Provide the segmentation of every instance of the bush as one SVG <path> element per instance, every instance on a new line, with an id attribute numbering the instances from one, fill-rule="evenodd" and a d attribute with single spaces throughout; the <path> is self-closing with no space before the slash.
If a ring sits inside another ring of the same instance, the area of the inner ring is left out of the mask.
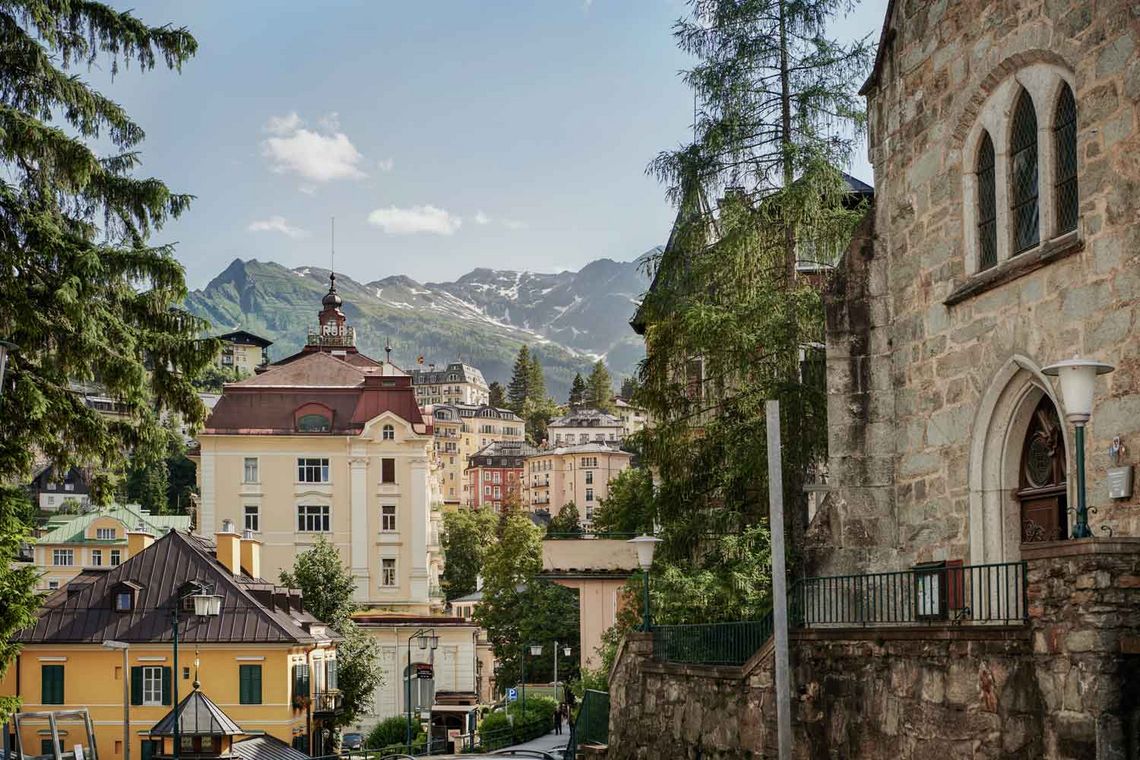
<path id="1" fill-rule="evenodd" d="M 484 750 L 494 750 L 514 743 L 511 721 L 506 712 L 495 712 L 486 716 L 478 726 L 479 743 Z"/>
<path id="2" fill-rule="evenodd" d="M 365 740 L 365 747 L 369 749 L 382 748 L 387 751 L 393 745 L 398 745 L 406 748 L 406 740 L 407 720 L 406 716 L 392 716 L 381 721 L 370 731 Z M 413 721 L 413 741 L 424 734 L 422 727 L 418 721 Z"/>

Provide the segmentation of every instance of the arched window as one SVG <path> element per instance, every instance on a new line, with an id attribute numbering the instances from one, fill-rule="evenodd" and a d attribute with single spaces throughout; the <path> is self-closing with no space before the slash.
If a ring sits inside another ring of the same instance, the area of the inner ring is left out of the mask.
<path id="1" fill-rule="evenodd" d="M 329 432 L 331 429 L 331 423 L 330 418 L 322 414 L 311 413 L 300 416 L 297 421 L 297 430 L 300 432 Z"/>
<path id="2" fill-rule="evenodd" d="M 1037 120 L 1032 100 L 1027 91 L 1022 90 L 1016 102 L 1012 123 L 1010 163 L 1011 201 L 1011 217 L 1013 225 L 1013 252 L 1020 253 L 1037 245 L 1039 241 L 1039 205 Z"/>
<path id="3" fill-rule="evenodd" d="M 1057 234 L 1062 234 L 1076 229 L 1078 212 L 1077 160 L 1076 143 L 1076 105 L 1072 91 L 1068 84 L 1063 83 L 1057 102 L 1054 117 L 1055 170 L 1054 185 Z"/>
<path id="4" fill-rule="evenodd" d="M 997 262 L 996 194 L 995 175 L 995 156 L 993 143 L 988 132 L 984 132 L 978 150 L 976 167 L 977 181 L 977 220 L 979 255 L 979 270 L 984 270 L 994 266 Z"/>
<path id="5" fill-rule="evenodd" d="M 382 436 L 383 440 L 395 440 L 395 430 L 393 425 L 389 424 L 385 424 L 382 429 Z"/>

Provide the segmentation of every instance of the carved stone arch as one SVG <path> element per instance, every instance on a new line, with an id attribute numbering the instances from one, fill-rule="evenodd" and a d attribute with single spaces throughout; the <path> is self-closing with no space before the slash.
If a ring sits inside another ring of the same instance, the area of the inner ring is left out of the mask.
<path id="1" fill-rule="evenodd" d="M 1062 407 L 1036 363 L 1024 356 L 1017 355 L 1010 358 L 998 371 L 980 401 L 972 430 L 969 464 L 969 507 L 968 524 L 970 564 L 1010 562 L 1020 560 L 1021 530 L 1021 506 L 1015 495 L 1019 487 L 1023 444 L 1034 414 L 1043 398 L 1048 398 L 1063 419 Z M 1070 451 L 1069 433 L 1066 426 L 1061 426 L 1065 452 Z"/>

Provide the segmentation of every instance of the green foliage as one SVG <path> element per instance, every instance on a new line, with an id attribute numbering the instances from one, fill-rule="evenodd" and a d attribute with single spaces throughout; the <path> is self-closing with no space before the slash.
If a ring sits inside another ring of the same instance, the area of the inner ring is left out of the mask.
<path id="1" fill-rule="evenodd" d="M 408 722 L 406 716 L 393 716 L 380 721 L 367 735 L 365 739 L 365 747 L 369 749 L 385 748 L 391 745 L 402 745 L 406 743 Z M 424 733 L 421 723 L 417 720 L 412 720 L 413 738 L 417 738 Z"/>
<path id="2" fill-rule="evenodd" d="M 626 533 L 653 533 L 655 519 L 655 506 L 651 471 L 644 468 L 628 468 L 610 480 L 607 497 L 603 499 L 594 514 L 593 527 L 599 532 Z"/>
<path id="3" fill-rule="evenodd" d="M 565 504 L 557 515 L 553 516 L 547 527 L 547 534 L 563 537 L 582 533 L 578 509 L 573 501 Z"/>
<path id="4" fill-rule="evenodd" d="M 586 395 L 586 384 L 580 373 L 575 373 L 568 399 L 568 405 L 571 411 L 582 407 L 584 403 Z"/>
<path id="5" fill-rule="evenodd" d="M 205 417 L 191 382 L 217 352 L 216 342 L 197 339 L 206 325 L 179 309 L 186 293 L 183 269 L 169 245 L 149 245 L 150 234 L 187 209 L 191 196 L 171 192 L 160 179 L 135 176 L 144 132 L 114 100 L 91 88 L 75 70 L 99 65 L 115 73 L 120 66 L 134 64 L 147 71 L 159 63 L 176 70 L 195 53 L 197 43 L 185 29 L 169 24 L 152 28 L 132 15 L 93 1 L 15 0 L 0 7 L 0 165 L 0 338 L 16 344 L 0 392 L 0 442 L 0 468 L 6 484 L 28 482 L 36 459 L 48 458 L 58 471 L 90 466 L 93 497 L 99 504 L 113 495 L 128 452 L 158 455 L 164 444 L 159 421 L 168 410 L 194 423 Z M 10 635 L 27 624 L 39 598 L 33 591 L 35 572 L 11 566 L 28 526 L 19 516 L 24 502 L 18 488 L 2 486 L 0 500 L 0 676 L 18 651 Z M 110 418 L 87 406 L 72 385 L 93 382 L 118 402 L 123 414 Z M 16 703 L 5 698 L 0 705 L 1 721 Z"/>
<path id="6" fill-rule="evenodd" d="M 507 402 L 505 389 L 501 383 L 497 381 L 492 381 L 489 386 L 489 405 L 498 408 L 506 408 Z"/>
<path id="7" fill-rule="evenodd" d="M 636 395 L 638 387 L 638 383 L 635 377 L 631 376 L 627 376 L 622 379 L 619 392 L 619 396 L 623 399 L 628 401 Z"/>
<path id="8" fill-rule="evenodd" d="M 443 534 L 441 538 L 445 561 L 441 584 L 447 601 L 475 592 L 477 584 L 477 578 L 482 571 L 485 554 L 495 537 L 498 519 L 492 510 L 482 509 L 473 509 L 445 513 L 443 517 Z"/>
<path id="9" fill-rule="evenodd" d="M 531 443 L 537 445 L 545 439 L 547 425 L 558 412 L 558 406 L 546 395 L 544 373 L 538 354 L 524 345 L 518 351 L 510 383 L 507 388 L 507 402 L 506 407 L 514 411 L 524 419 L 527 438 Z"/>
<path id="10" fill-rule="evenodd" d="M 194 387 L 201 391 L 211 393 L 221 393 L 225 383 L 237 382 L 248 377 L 248 373 L 237 367 L 224 368 L 211 362 L 205 369 L 194 381 Z"/>
<path id="11" fill-rule="evenodd" d="M 527 681 L 549 681 L 553 679 L 553 653 L 549 650 L 555 639 L 563 646 L 576 646 L 579 638 L 577 596 L 570 590 L 536 578 L 541 569 L 541 532 L 519 506 L 516 497 L 506 503 L 498 528 L 497 541 L 490 546 L 484 560 L 483 600 L 476 610 L 475 618 L 486 631 L 496 658 L 495 681 L 502 686 L 522 681 L 522 657 L 526 657 Z M 560 677 L 570 679 L 574 672 L 572 658 L 559 659 Z M 533 657 L 523 650 L 531 642 L 543 644 L 547 650 L 543 656 Z"/>
<path id="12" fill-rule="evenodd" d="M 507 407 L 523 416 L 525 403 L 531 398 L 532 366 L 529 347 L 524 345 L 519 348 L 511 378 L 507 387 Z"/>
<path id="13" fill-rule="evenodd" d="M 354 579 L 342 562 L 339 551 L 321 536 L 313 548 L 297 556 L 292 570 L 279 573 L 282 585 L 302 589 L 306 610 L 341 634 L 344 640 L 338 645 L 338 687 L 342 693 L 344 709 L 337 719 L 337 725 L 348 725 L 370 709 L 375 688 L 381 684 L 382 676 L 379 666 L 379 647 L 375 640 L 353 622 L 350 616 L 357 606 L 353 600 L 355 585 Z"/>
<path id="14" fill-rule="evenodd" d="M 609 372 L 603 361 L 599 359 L 594 365 L 590 375 L 586 382 L 585 405 L 608 413 L 614 411 L 613 396 L 613 382 Z"/>

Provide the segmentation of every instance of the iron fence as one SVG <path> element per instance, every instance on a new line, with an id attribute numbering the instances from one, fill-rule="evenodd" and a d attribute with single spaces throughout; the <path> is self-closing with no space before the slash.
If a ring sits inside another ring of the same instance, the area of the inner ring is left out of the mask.
<path id="1" fill-rule="evenodd" d="M 601 691 L 588 689 L 585 691 L 574 728 L 574 740 L 576 745 L 590 743 L 603 745 L 608 744 L 609 715 L 610 702 L 609 693 Z"/>
<path id="2" fill-rule="evenodd" d="M 868 626 L 934 624 L 947 622 L 1004 624 L 1021 623 L 1027 615 L 1025 562 L 967 566 L 942 563 L 917 566 L 904 571 L 806 578 L 795 583 L 789 596 L 789 616 L 792 624 L 804 627 L 839 626 Z"/>
<path id="3" fill-rule="evenodd" d="M 769 613 L 759 620 L 700 624 L 662 625 L 653 627 L 654 651 L 655 658 L 663 661 L 695 664 L 742 665 L 773 635 L 773 616 Z"/>

